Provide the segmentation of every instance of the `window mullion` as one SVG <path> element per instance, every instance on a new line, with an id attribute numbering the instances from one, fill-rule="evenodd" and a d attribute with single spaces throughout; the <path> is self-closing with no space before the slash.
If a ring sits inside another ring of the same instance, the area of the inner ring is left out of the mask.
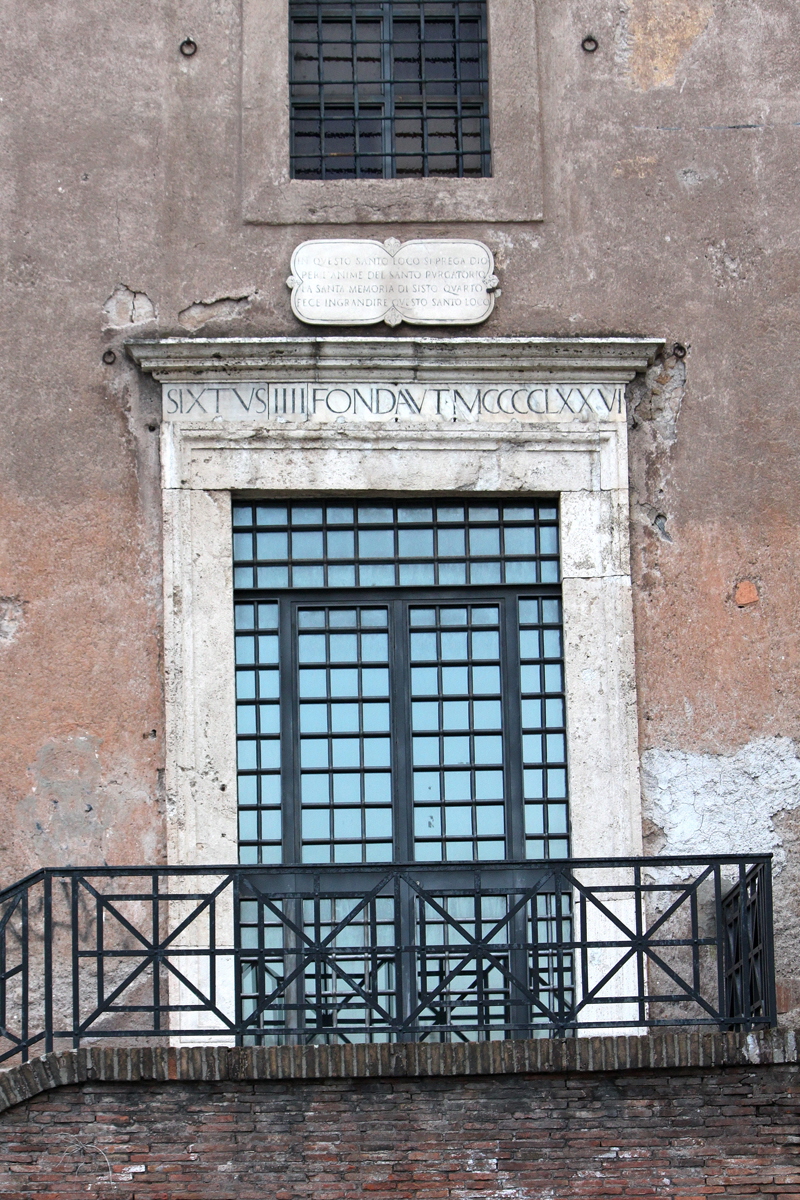
<path id="1" fill-rule="evenodd" d="M 411 746 L 411 721 L 408 615 L 408 600 L 398 599 L 391 603 L 390 663 L 391 719 L 393 750 L 393 811 L 395 860 L 404 862 L 413 860 L 413 812 Z"/>
<path id="2" fill-rule="evenodd" d="M 502 604 L 501 647 L 501 684 L 502 690 L 505 787 L 505 803 L 508 857 L 517 860 L 525 859 L 522 759 L 521 748 L 522 742 L 520 700 L 519 639 L 518 634 L 518 599 L 515 593 L 506 597 Z"/>
<path id="3" fill-rule="evenodd" d="M 281 732 L 281 778 L 283 845 L 283 862 L 294 863 L 301 861 L 301 815 L 299 773 L 299 704 L 298 671 L 296 653 L 296 606 L 290 597 L 284 596 L 279 601 L 280 710 Z"/>

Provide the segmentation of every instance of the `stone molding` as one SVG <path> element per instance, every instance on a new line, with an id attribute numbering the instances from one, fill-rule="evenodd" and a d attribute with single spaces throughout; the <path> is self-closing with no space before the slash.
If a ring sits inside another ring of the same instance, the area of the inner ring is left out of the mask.
<path id="1" fill-rule="evenodd" d="M 543 192 L 536 5 L 488 0 L 489 36 L 489 97 L 493 173 L 487 177 L 452 178 L 437 176 L 424 178 L 304 180 L 291 177 L 289 157 L 290 135 L 290 106 L 288 72 L 288 5 L 282 0 L 242 0 L 242 109 L 240 173 L 244 221 L 272 225 L 366 224 L 535 221 L 543 219 Z"/>
<path id="2" fill-rule="evenodd" d="M 305 1081 L 350 1078 L 445 1077 L 528 1074 L 549 1074 L 702 1069 L 800 1063 L 800 1037 L 796 1030 L 771 1030 L 758 1033 L 720 1033 L 686 1029 L 643 1036 L 616 1036 L 455 1044 L 395 1044 L 229 1048 L 224 1046 L 169 1047 L 96 1046 L 52 1053 L 0 1071 L 0 1113 L 51 1089 L 86 1083 Z"/>
<path id="3" fill-rule="evenodd" d="M 132 340 L 126 343 L 128 352 L 140 368 L 164 383 L 197 380 L 228 380 L 234 377 L 292 380 L 298 376 L 323 380 L 353 379 L 362 371 L 376 381 L 396 381 L 399 377 L 415 381 L 513 379 L 552 380 L 574 378 L 587 382 L 627 383 L 647 368 L 664 344 L 660 339 L 631 337 L 603 338 L 500 337 L 494 338 L 284 336 L 261 338 L 167 338 L 156 340 Z"/>

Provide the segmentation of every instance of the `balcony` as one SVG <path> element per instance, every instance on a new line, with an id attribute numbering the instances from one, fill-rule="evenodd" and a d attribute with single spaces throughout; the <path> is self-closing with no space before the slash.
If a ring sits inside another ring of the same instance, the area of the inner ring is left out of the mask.
<path id="1" fill-rule="evenodd" d="M 775 1024 L 770 856 L 738 856 L 318 867 L 136 867 L 42 870 L 0 893 L 0 1062 L 107 1039 L 137 1044 L 293 1044 L 349 1042 L 469 1041 L 572 1036 L 682 1026 L 751 1030 Z"/>

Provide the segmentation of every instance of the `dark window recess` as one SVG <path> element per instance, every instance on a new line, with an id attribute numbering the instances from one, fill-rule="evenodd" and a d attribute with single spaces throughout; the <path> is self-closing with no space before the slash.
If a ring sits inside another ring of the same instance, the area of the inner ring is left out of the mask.
<path id="1" fill-rule="evenodd" d="M 450 862 L 566 858 L 569 852 L 562 621 L 558 565 L 558 508 L 550 500 L 534 503 L 381 504 L 235 502 L 234 547 L 240 854 L 242 863 L 307 863 Z"/>
<path id="2" fill-rule="evenodd" d="M 290 0 L 291 175 L 298 179 L 438 177 L 490 177 L 486 0 L 387 0 L 377 3 L 366 0 Z"/>

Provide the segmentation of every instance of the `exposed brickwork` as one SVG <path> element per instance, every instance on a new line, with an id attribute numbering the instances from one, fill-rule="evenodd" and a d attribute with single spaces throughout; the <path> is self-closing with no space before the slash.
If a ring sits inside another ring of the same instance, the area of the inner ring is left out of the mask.
<path id="1" fill-rule="evenodd" d="M 88 1195 L 129 1200 L 335 1200 L 366 1196 L 381 1200 L 611 1200 L 615 1198 L 697 1200 L 701 1197 L 800 1197 L 800 1070 L 794 1059 L 794 1038 L 776 1034 L 758 1038 L 595 1039 L 596 1067 L 563 1071 L 551 1059 L 559 1047 L 551 1045 L 538 1072 L 523 1068 L 524 1046 L 515 1072 L 490 1074 L 473 1058 L 473 1074 L 450 1073 L 468 1051 L 434 1052 L 411 1072 L 417 1047 L 404 1048 L 405 1058 L 387 1059 L 388 1048 L 360 1058 L 362 1068 L 390 1067 L 382 1076 L 365 1070 L 349 1078 L 310 1078 L 309 1066 L 323 1066 L 319 1052 L 261 1053 L 215 1049 L 188 1051 L 84 1051 L 42 1060 L 1 1077 L 7 1099 L 13 1075 L 22 1091 L 25 1080 L 41 1094 L 11 1105 L 0 1117 L 0 1196 L 76 1197 Z M 667 1065 L 666 1058 L 688 1060 L 690 1051 L 724 1065 Z M 629 1065 L 633 1042 L 640 1064 L 648 1051 L 661 1056 L 662 1067 Z M 581 1057 L 588 1047 L 567 1051 Z"/>

